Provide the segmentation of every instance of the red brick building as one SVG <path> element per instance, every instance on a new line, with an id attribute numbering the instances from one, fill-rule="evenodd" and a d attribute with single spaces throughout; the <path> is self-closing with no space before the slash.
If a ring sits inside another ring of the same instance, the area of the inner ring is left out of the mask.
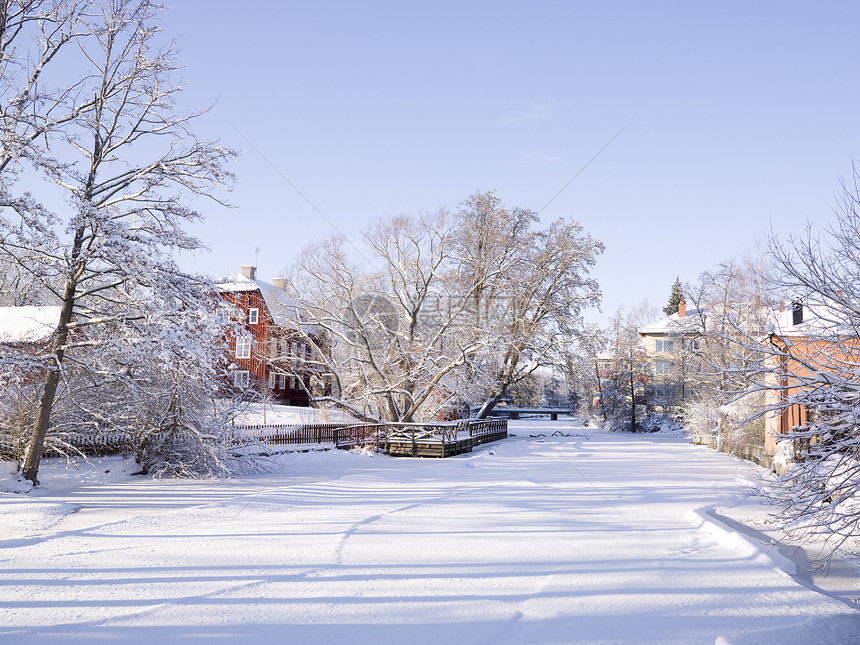
<path id="1" fill-rule="evenodd" d="M 229 276 L 216 285 L 222 298 L 237 307 L 241 313 L 243 333 L 230 340 L 229 350 L 234 387 L 266 393 L 280 402 L 291 405 L 308 406 L 312 399 L 312 392 L 323 384 L 324 361 L 320 360 L 321 339 L 301 327 L 298 304 L 287 296 L 283 279 L 278 277 L 272 284 L 256 279 L 256 267 L 243 265 L 239 274 Z"/>
<path id="2" fill-rule="evenodd" d="M 790 403 L 792 397 L 814 386 L 820 379 L 814 373 L 827 374 L 827 380 L 854 382 L 860 351 L 860 342 L 852 334 L 839 333 L 837 322 L 840 316 L 825 305 L 807 305 L 795 301 L 790 309 L 781 308 L 769 330 L 768 341 L 775 349 L 775 355 L 770 359 L 772 372 L 768 379 L 769 388 L 766 393 L 766 402 L 772 410 L 766 417 L 766 430 L 765 447 L 769 455 L 775 455 L 778 451 L 777 442 L 789 435 L 795 428 L 806 426 L 809 421 L 809 412 L 806 407 L 797 403 Z M 794 449 L 796 454 L 799 448 L 795 441 Z"/>

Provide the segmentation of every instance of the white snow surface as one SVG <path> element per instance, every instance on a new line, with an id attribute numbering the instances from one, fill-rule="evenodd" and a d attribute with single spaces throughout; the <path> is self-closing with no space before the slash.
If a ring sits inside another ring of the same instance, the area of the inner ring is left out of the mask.
<path id="1" fill-rule="evenodd" d="M 328 423 L 332 422 L 359 423 L 359 421 L 342 411 L 331 409 L 319 409 L 310 407 L 292 406 L 270 403 L 255 403 L 248 404 L 247 408 L 236 416 L 234 422 L 236 426 L 249 425 L 278 425 Z"/>
<path id="2" fill-rule="evenodd" d="M 32 343 L 41 341 L 46 339 L 53 333 L 59 322 L 61 307 L 57 306 L 22 306 L 18 307 L 0 307 L 0 343 Z"/>
<path id="3" fill-rule="evenodd" d="M 232 480 L 155 480 L 133 475 L 134 464 L 115 457 L 74 464 L 48 459 L 39 473 L 43 484 L 28 493 L 0 493 L 0 643 L 157 642 L 227 643 L 512 644 L 611 643 L 804 645 L 860 642 L 860 612 L 849 596 L 828 593 L 797 573 L 794 563 L 765 536 L 768 508 L 751 496 L 765 470 L 677 437 L 603 432 L 568 421 L 512 421 L 512 437 L 445 460 L 393 458 L 376 454 L 336 451 L 283 454 L 274 473 Z M 0 474 L 0 489 L 15 485 L 8 468 Z"/>

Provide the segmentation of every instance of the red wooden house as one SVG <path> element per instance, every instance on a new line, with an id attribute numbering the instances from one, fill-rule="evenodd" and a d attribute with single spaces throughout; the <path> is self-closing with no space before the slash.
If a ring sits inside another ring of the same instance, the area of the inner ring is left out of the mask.
<path id="1" fill-rule="evenodd" d="M 320 360 L 321 338 L 302 326 L 298 304 L 287 296 L 284 279 L 279 278 L 270 283 L 256 279 L 256 267 L 243 265 L 239 274 L 229 276 L 216 285 L 222 299 L 236 306 L 241 313 L 243 333 L 231 340 L 229 348 L 234 387 L 241 389 L 252 389 L 269 395 L 280 402 L 291 405 L 308 406 L 312 399 L 312 392 L 325 381 L 322 377 L 324 361 Z"/>

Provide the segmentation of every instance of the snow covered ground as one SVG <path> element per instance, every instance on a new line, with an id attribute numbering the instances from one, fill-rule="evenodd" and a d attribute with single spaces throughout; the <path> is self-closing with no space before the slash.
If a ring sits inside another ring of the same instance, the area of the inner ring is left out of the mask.
<path id="1" fill-rule="evenodd" d="M 547 643 L 817 644 L 860 643 L 860 613 L 851 599 L 860 596 L 855 570 L 837 577 L 826 591 L 769 541 L 765 508 L 747 494 L 764 470 L 676 437 L 611 433 L 579 427 L 575 423 L 525 420 L 510 424 L 517 437 L 483 446 L 471 454 L 440 460 L 413 460 L 338 451 L 284 455 L 280 472 L 227 481 L 157 481 L 131 475 L 134 466 L 118 459 L 95 460 L 77 470 L 58 463 L 47 463 L 39 474 L 45 486 L 26 494 L 0 493 L 0 643 L 169 642 L 534 644 Z M 9 481 L 8 473 L 0 473 L 0 489 Z"/>
<path id="2" fill-rule="evenodd" d="M 349 415 L 341 411 L 326 409 L 321 410 L 316 408 L 283 405 L 272 403 L 250 403 L 246 409 L 235 417 L 235 425 L 282 425 L 302 423 L 358 422 Z"/>

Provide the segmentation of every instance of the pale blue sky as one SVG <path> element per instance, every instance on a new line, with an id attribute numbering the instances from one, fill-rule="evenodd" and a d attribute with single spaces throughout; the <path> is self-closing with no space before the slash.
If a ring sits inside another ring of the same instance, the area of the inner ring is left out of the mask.
<path id="1" fill-rule="evenodd" d="M 307 244 L 333 230 L 239 133 L 243 134 L 348 237 L 357 239 L 363 226 L 380 216 L 455 206 L 470 193 L 494 188 L 506 204 L 541 209 L 621 128 L 628 127 L 541 214 L 545 220 L 571 216 L 608 247 L 595 273 L 604 290 L 604 314 L 645 299 L 662 308 L 676 275 L 693 282 L 700 272 L 741 252 L 773 224 L 781 232 L 799 231 L 808 217 L 823 224 L 830 220 L 839 179 L 850 174 L 852 157 L 860 154 L 860 89 L 856 42 L 860 3 L 733 2 L 366 2 L 175 2 L 165 18 L 165 32 L 176 37 L 190 87 L 182 99 L 191 107 L 218 101 L 197 129 L 243 151 L 233 170 L 239 175 L 230 210 L 200 202 L 208 223 L 197 232 L 213 250 L 190 261 L 192 268 L 218 276 L 253 262 L 258 247 L 260 278 L 271 279 Z"/>

